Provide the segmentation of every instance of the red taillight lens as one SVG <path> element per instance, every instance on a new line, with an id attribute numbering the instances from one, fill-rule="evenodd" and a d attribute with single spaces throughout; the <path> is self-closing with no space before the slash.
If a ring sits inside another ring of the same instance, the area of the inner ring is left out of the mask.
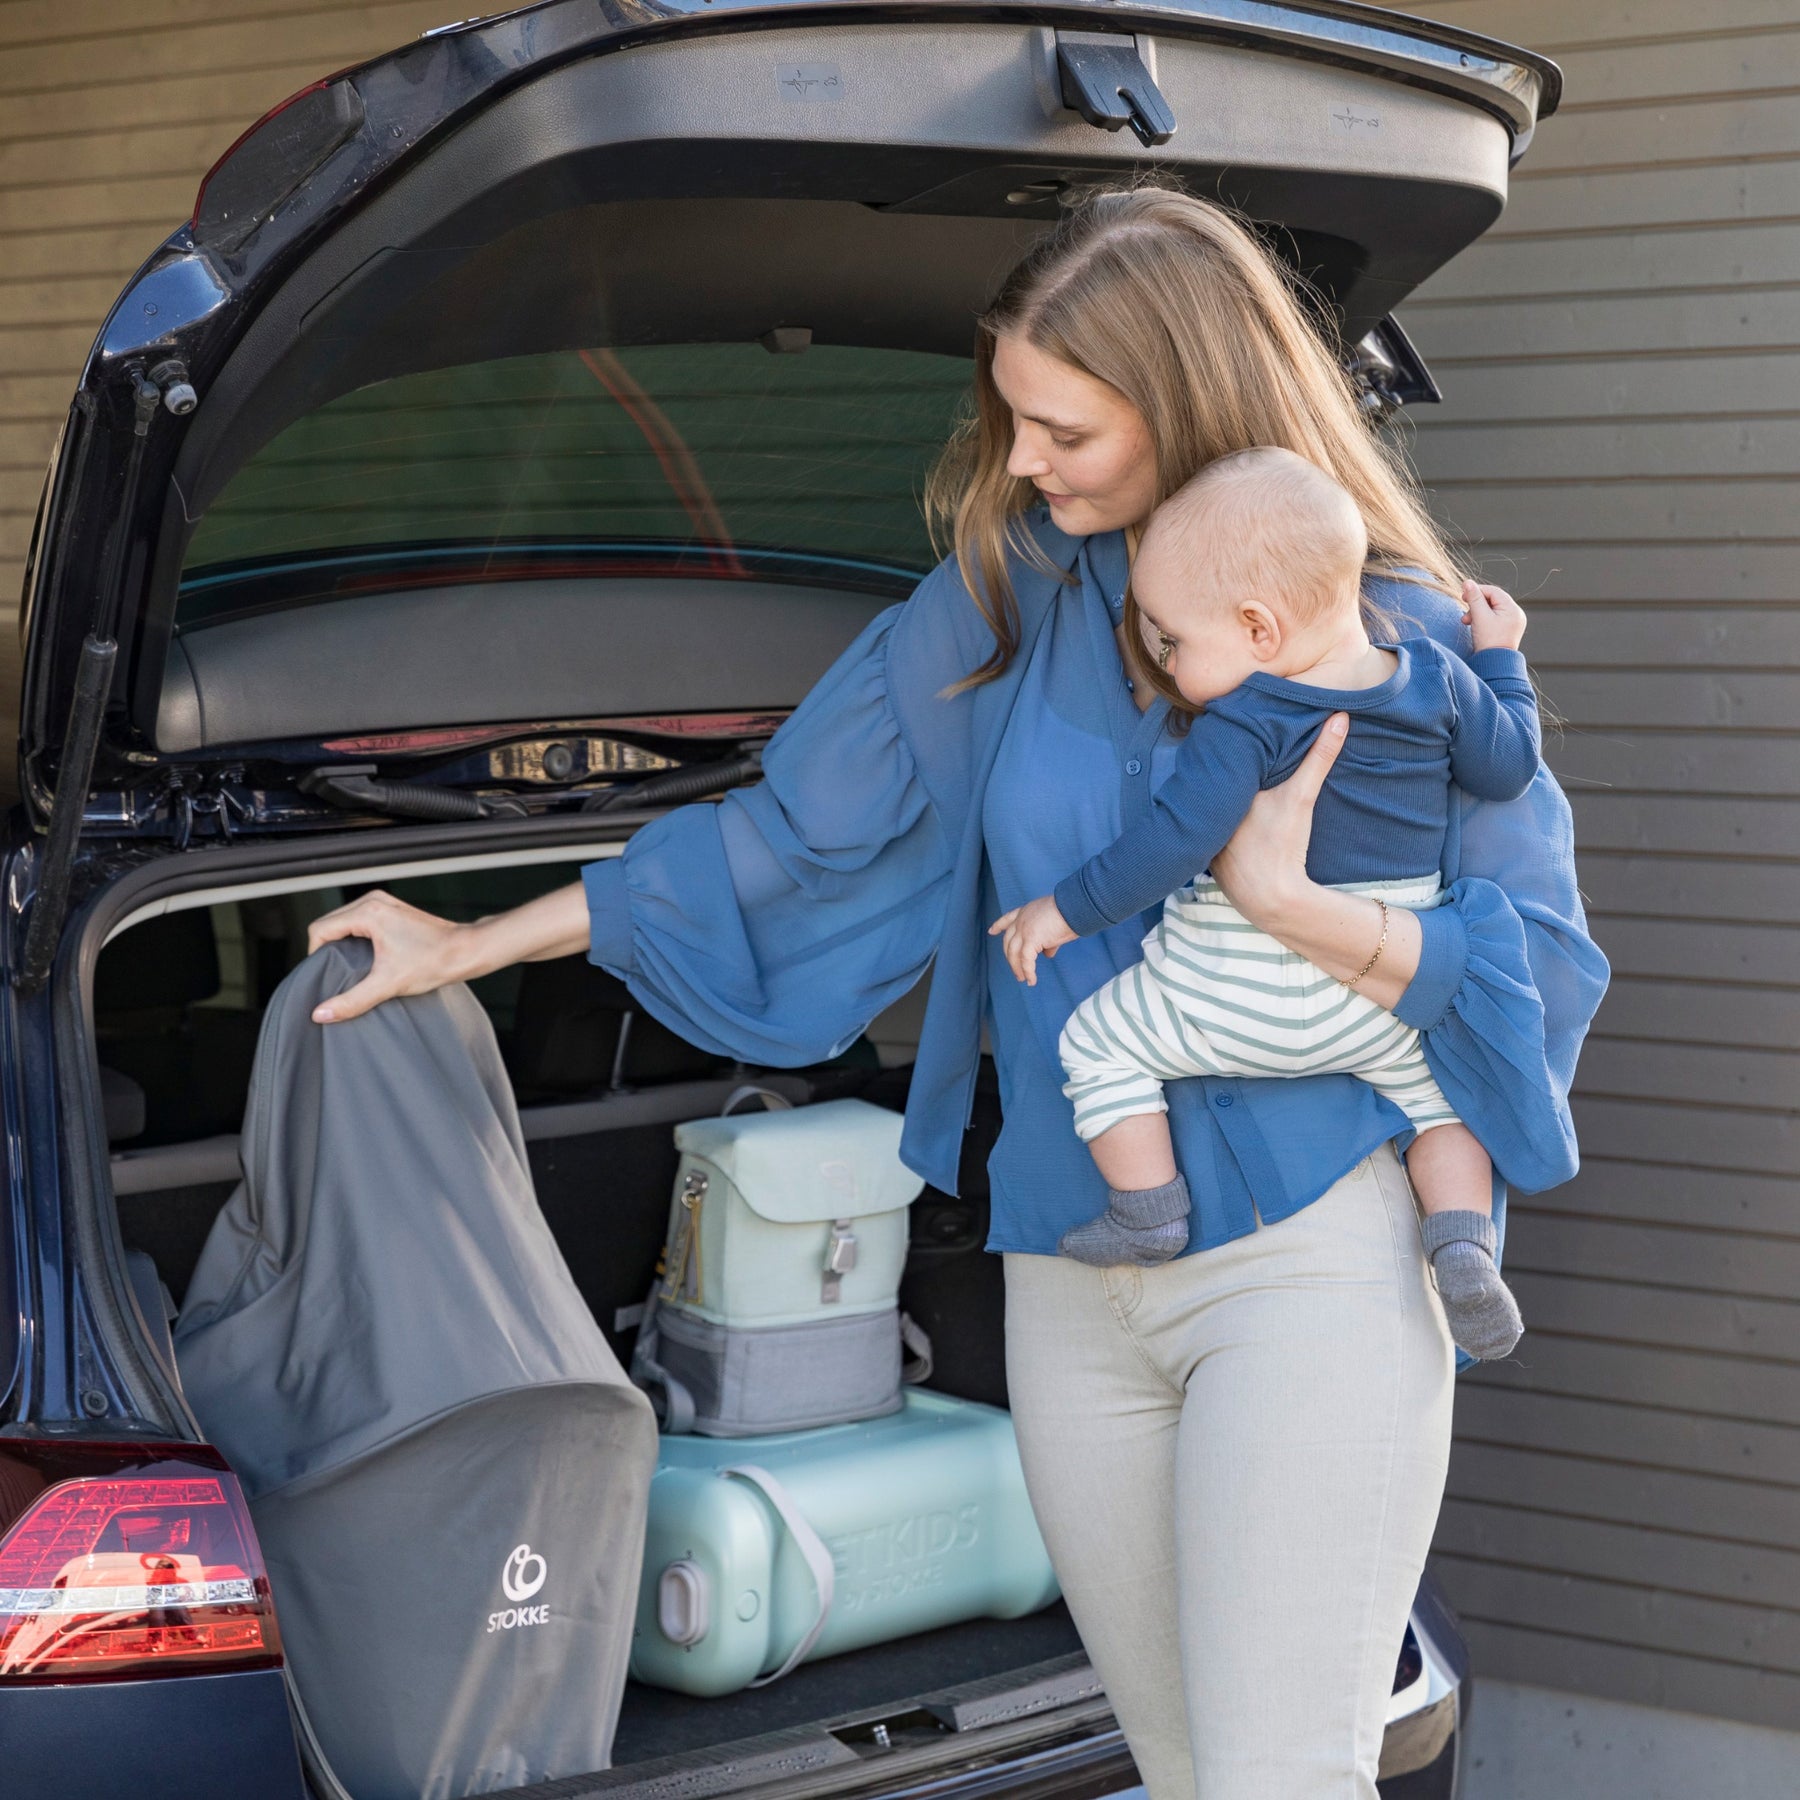
<path id="1" fill-rule="evenodd" d="M 149 1451 L 140 1446 L 7 1446 L 0 1454 L 0 1497 L 39 1488 L 0 1539 L 0 1680 L 81 1678 L 277 1666 L 282 1657 L 268 1584 L 239 1484 L 215 1452 L 201 1447 Z"/>

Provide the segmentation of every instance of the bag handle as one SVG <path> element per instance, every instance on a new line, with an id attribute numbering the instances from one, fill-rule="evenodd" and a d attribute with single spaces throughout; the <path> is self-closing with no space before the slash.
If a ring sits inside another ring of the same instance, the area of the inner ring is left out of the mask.
<path id="1" fill-rule="evenodd" d="M 811 1626 L 778 1669 L 749 1683 L 752 1688 L 777 1682 L 800 1664 L 815 1646 L 826 1625 L 835 1595 L 835 1566 L 830 1550 L 802 1514 L 785 1488 L 767 1469 L 749 1463 L 720 1468 L 719 1476 L 741 1478 L 759 1490 L 775 1510 L 805 1560 L 817 1591 L 817 1613 Z"/>
<path id="2" fill-rule="evenodd" d="M 919 1385 L 929 1380 L 934 1372 L 934 1355 L 930 1336 L 903 1310 L 898 1319 L 903 1348 L 909 1353 L 903 1365 L 902 1381 L 910 1385 Z"/>

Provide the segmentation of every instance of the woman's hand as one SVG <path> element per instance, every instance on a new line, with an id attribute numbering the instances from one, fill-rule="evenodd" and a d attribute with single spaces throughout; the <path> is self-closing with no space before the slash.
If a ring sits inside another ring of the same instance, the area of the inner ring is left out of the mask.
<path id="1" fill-rule="evenodd" d="M 1317 797 L 1347 735 L 1348 717 L 1339 713 L 1328 720 L 1300 765 L 1286 781 L 1259 794 L 1236 832 L 1211 864 L 1211 872 L 1230 901 L 1252 923 L 1341 982 L 1356 981 L 1358 992 L 1390 1011 L 1400 1001 L 1417 970 L 1423 937 L 1415 913 L 1398 906 L 1383 909 L 1375 900 L 1318 885 L 1307 876 L 1305 867 Z"/>
<path id="2" fill-rule="evenodd" d="M 1346 739 L 1348 716 L 1336 713 L 1327 720 L 1302 762 L 1287 780 L 1258 794 L 1233 836 L 1211 862 L 1210 871 L 1234 907 L 1259 928 L 1281 939 L 1278 922 L 1317 889 L 1305 872 L 1315 804 L 1327 775 Z"/>
<path id="3" fill-rule="evenodd" d="M 377 890 L 314 921 L 309 929 L 309 953 L 328 943 L 352 936 L 367 938 L 375 950 L 372 969 L 360 982 L 313 1009 L 314 1022 L 333 1023 L 354 1019 L 389 998 L 427 993 L 523 961 L 544 960 L 585 950 L 590 936 L 584 889 L 576 882 L 507 912 L 465 924 L 448 921 Z"/>

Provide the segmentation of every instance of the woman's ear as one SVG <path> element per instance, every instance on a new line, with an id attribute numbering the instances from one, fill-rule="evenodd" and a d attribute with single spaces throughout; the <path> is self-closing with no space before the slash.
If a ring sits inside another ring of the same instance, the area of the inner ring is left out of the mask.
<path id="1" fill-rule="evenodd" d="M 1279 654 L 1283 643 L 1283 630 L 1279 617 L 1260 600 L 1242 602 L 1238 610 L 1238 618 L 1253 656 L 1260 662 L 1269 662 Z"/>

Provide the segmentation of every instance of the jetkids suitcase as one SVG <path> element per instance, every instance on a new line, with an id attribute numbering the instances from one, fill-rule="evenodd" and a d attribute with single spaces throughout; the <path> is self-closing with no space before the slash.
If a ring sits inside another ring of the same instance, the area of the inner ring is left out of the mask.
<path id="1" fill-rule="evenodd" d="M 698 1696 L 717 1696 L 777 1680 L 801 1663 L 972 1618 L 1024 1616 L 1052 1602 L 1060 1591 L 1028 1502 L 1010 1417 L 998 1409 L 914 1388 L 899 1412 L 852 1424 L 749 1439 L 664 1438 L 650 1493 L 647 1545 L 630 1666 L 634 1679 Z"/>

